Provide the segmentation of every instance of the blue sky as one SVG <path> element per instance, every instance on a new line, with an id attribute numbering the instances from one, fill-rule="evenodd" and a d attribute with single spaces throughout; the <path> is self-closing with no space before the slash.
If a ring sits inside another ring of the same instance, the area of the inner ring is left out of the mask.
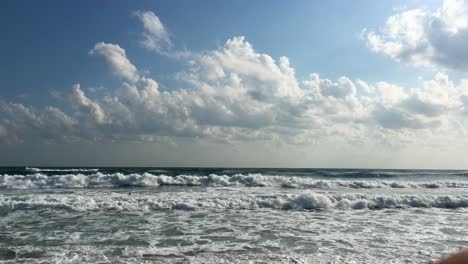
<path id="1" fill-rule="evenodd" d="M 273 57 L 288 56 L 300 79 L 313 72 L 318 72 L 326 78 L 336 78 L 344 75 L 369 81 L 391 80 L 397 83 L 415 83 L 419 75 L 428 75 L 427 71 L 404 66 L 369 51 L 360 35 L 364 28 L 376 29 L 401 6 L 409 7 L 412 2 L 402 1 L 377 2 L 373 1 L 328 1 L 324 2 L 306 1 L 295 1 L 289 4 L 282 1 L 116 1 L 82 1 L 73 3 L 60 1 L 7 1 L 0 13 L 2 31 L 0 77 L 2 81 L 2 96 L 11 99 L 19 99 L 32 104 L 49 103 L 49 91 L 69 89 L 74 83 L 79 82 L 85 86 L 108 86 L 113 80 L 100 62 L 87 54 L 97 41 L 117 43 L 124 48 L 134 64 L 150 72 L 150 76 L 171 82 L 171 76 L 180 66 L 167 59 L 142 49 L 139 44 L 140 24 L 131 13 L 136 10 L 151 10 L 157 14 L 172 34 L 175 47 L 197 51 L 214 49 L 223 45 L 226 40 L 234 36 L 244 36 L 256 49 Z"/>
<path id="2" fill-rule="evenodd" d="M 456 0 L 434 1 L 383 1 L 241 1 L 6 1 L 0 11 L 1 42 L 0 85 L 0 143 L 14 153 L 4 161 L 11 164 L 145 165 L 269 166 L 394 167 L 425 167 L 426 154 L 436 151 L 444 156 L 460 156 L 461 147 L 448 147 L 446 142 L 457 142 L 462 147 L 465 129 L 466 72 L 464 44 L 468 44 L 468 13 L 465 1 Z M 463 167 L 459 159 L 442 158 L 436 167 Z M 85 153 L 97 153 L 77 163 L 69 148 Z M 177 161 L 187 153 L 180 146 L 190 146 L 190 151 L 203 153 L 199 157 Z M 111 161 L 101 157 L 123 147 L 127 154 L 118 155 Z M 30 147 L 50 149 L 50 158 L 45 160 Z M 253 150 L 255 155 L 246 159 L 241 156 Z M 156 43 L 152 48 L 145 44 L 146 39 Z M 148 149 L 142 152 L 142 141 Z M 388 157 L 400 157 L 390 162 Z"/>

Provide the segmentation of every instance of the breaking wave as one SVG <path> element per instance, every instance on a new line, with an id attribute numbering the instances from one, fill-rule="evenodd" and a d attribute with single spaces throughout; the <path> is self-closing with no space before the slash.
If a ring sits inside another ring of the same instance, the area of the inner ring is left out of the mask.
<path id="1" fill-rule="evenodd" d="M 188 186 L 215 187 L 233 187 L 237 186 L 248 187 L 273 187 L 309 189 L 318 188 L 325 189 L 336 188 L 372 189 L 375 188 L 468 188 L 468 181 L 443 181 L 421 182 L 397 181 L 371 180 L 320 180 L 304 177 L 276 176 L 268 176 L 260 174 L 237 174 L 232 176 L 211 174 L 206 176 L 190 175 L 186 175 L 168 176 L 163 174 L 157 175 L 149 173 L 135 174 L 128 174 L 118 173 L 106 174 L 97 172 L 92 174 L 84 174 L 80 173 L 76 174 L 46 175 L 41 173 L 37 173 L 24 175 L 10 175 L 8 174 L 0 175 L 0 188 L 5 189 L 37 189 L 60 188 L 99 188 L 154 187 L 165 185 Z"/>
<path id="2" fill-rule="evenodd" d="M 12 196 L 0 196 L 0 212 L 4 214 L 16 210 L 33 210 L 44 209 L 74 211 L 139 211 L 143 212 L 163 210 L 183 210 L 187 211 L 212 209 L 217 210 L 233 209 L 238 210 L 255 210 L 262 209 L 285 210 L 309 210 L 326 209 L 349 210 L 368 209 L 372 210 L 389 209 L 422 208 L 468 208 L 468 196 L 456 196 L 450 195 L 442 196 L 420 195 L 394 195 L 384 196 L 357 194 L 324 194 L 307 191 L 301 194 L 255 195 L 236 193 L 225 193 L 219 192 L 215 194 L 198 193 L 194 194 L 175 193 L 169 194 L 165 193 L 153 194 L 135 193 L 131 195 L 114 193 L 88 195 L 66 194 L 51 194 Z"/>
<path id="3" fill-rule="evenodd" d="M 99 171 L 99 169 L 91 168 L 63 168 L 59 169 L 55 168 L 42 168 L 26 167 L 25 170 L 29 172 L 95 172 Z"/>

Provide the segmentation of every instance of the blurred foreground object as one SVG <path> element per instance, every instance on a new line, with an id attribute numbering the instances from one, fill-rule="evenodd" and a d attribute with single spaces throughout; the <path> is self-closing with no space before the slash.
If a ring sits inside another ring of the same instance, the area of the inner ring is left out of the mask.
<path id="1" fill-rule="evenodd" d="M 463 250 L 458 252 L 447 257 L 446 258 L 439 261 L 436 261 L 435 264 L 468 264 L 468 250 L 466 249 Z"/>

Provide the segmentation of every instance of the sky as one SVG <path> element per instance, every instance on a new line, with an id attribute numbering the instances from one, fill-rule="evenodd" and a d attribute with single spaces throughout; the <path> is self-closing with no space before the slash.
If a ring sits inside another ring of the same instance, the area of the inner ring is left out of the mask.
<path id="1" fill-rule="evenodd" d="M 7 166 L 169 166 L 389 168 L 467 169 L 468 81 L 468 2 L 459 0 L 357 1 L 265 1 L 178 0 L 174 1 L 19 1 L 4 1 L 0 14 L 0 165 Z"/>

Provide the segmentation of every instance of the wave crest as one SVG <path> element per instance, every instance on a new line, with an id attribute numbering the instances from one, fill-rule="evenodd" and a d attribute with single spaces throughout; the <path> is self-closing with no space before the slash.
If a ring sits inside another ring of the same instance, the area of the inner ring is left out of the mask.
<path id="1" fill-rule="evenodd" d="M 28 172 L 95 172 L 99 171 L 99 169 L 93 168 L 63 168 L 59 169 L 55 168 L 39 168 L 31 167 L 27 167 L 24 169 Z"/>
<path id="2" fill-rule="evenodd" d="M 219 192 L 215 194 L 199 193 L 165 193 L 153 194 L 135 193 L 131 195 L 112 193 L 88 195 L 70 194 L 50 194 L 14 196 L 0 196 L 0 211 L 4 214 L 14 210 L 32 210 L 45 209 L 75 211 L 137 211 L 182 210 L 186 211 L 195 210 L 224 210 L 228 209 L 243 210 L 269 209 L 274 210 L 315 210 L 319 209 L 334 210 L 353 210 L 368 209 L 372 210 L 387 209 L 426 208 L 468 208 L 468 196 L 457 196 L 405 195 L 377 196 L 357 194 L 348 194 L 344 195 L 315 193 L 307 191 L 301 194 L 287 195 L 280 194 L 274 195 L 251 195 L 247 194 Z"/>
<path id="3" fill-rule="evenodd" d="M 270 176 L 259 174 L 237 174 L 232 176 L 211 174 L 206 176 L 192 175 L 186 175 L 168 176 L 163 174 L 157 175 L 149 173 L 135 174 L 128 174 L 118 173 L 106 174 L 99 172 L 91 174 L 85 174 L 81 173 L 75 174 L 48 175 L 40 173 L 29 174 L 25 175 L 0 175 L 0 188 L 9 189 L 76 188 L 97 188 L 156 187 L 162 185 L 217 187 L 233 187 L 237 186 L 246 187 L 273 187 L 315 189 L 343 188 L 362 189 L 385 188 L 468 188 L 468 181 L 445 181 L 423 182 L 393 181 L 371 180 L 320 180 L 303 177 L 281 176 Z"/>

